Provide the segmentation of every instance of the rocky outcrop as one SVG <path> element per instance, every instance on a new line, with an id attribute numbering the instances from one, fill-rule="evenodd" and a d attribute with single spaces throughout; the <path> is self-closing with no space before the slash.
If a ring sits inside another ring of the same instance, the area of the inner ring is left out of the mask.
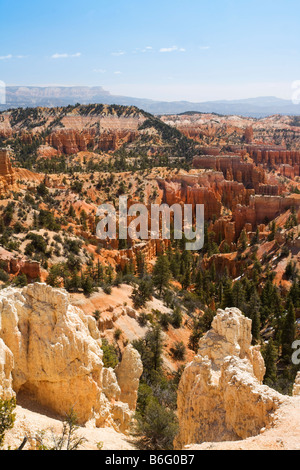
<path id="1" fill-rule="evenodd" d="M 0 195 L 5 195 L 8 191 L 12 190 L 15 184 L 15 178 L 14 171 L 11 164 L 9 156 L 9 151 L 5 149 L 0 149 Z"/>
<path id="2" fill-rule="evenodd" d="M 246 128 L 244 136 L 245 142 L 248 144 L 252 143 L 254 138 L 254 133 L 253 128 L 254 127 L 250 126 Z"/>
<path id="3" fill-rule="evenodd" d="M 158 183 L 163 192 L 163 202 L 171 206 L 174 204 L 204 204 L 205 208 L 205 216 L 206 220 L 218 219 L 222 213 L 222 204 L 232 210 L 240 204 L 245 205 L 249 204 L 250 197 L 254 194 L 254 190 L 246 189 L 243 184 L 236 181 L 227 181 L 222 173 L 212 170 L 193 170 L 189 173 L 181 172 L 177 175 L 167 179 L 158 179 Z"/>
<path id="4" fill-rule="evenodd" d="M 253 163 L 242 161 L 241 156 L 237 155 L 232 156 L 224 155 L 215 156 L 205 155 L 207 156 L 195 157 L 193 161 L 193 167 L 201 169 L 211 169 L 217 171 L 221 171 L 226 179 L 227 180 L 232 181 L 233 180 L 243 184 L 248 189 L 253 189 L 257 190 L 260 184 L 264 184 L 266 180 L 265 172 L 262 168 L 256 167 Z"/>
<path id="5" fill-rule="evenodd" d="M 293 176 L 299 176 L 300 162 L 300 151 L 296 150 L 286 150 L 286 148 L 277 146 L 248 146 L 246 149 L 251 158 L 253 159 L 256 164 L 260 164 L 266 167 L 275 168 L 281 165 L 286 165 L 294 168 Z"/>
<path id="6" fill-rule="evenodd" d="M 0 260 L 2 268 L 9 274 L 15 275 L 24 274 L 26 275 L 29 281 L 40 279 L 42 274 L 41 264 L 36 261 L 28 260 L 15 253 L 10 252 L 1 247 L 0 248 Z"/>
<path id="7" fill-rule="evenodd" d="M 235 224 L 234 222 L 231 222 L 230 218 L 220 218 L 214 222 L 212 222 L 209 226 L 209 231 L 215 233 L 215 242 L 219 244 L 221 240 L 224 240 L 229 246 L 236 241 L 236 237 Z"/>
<path id="8" fill-rule="evenodd" d="M 14 365 L 13 355 L 9 349 L 0 338 L 0 398 L 6 400 L 11 399 L 15 395 L 12 386 L 12 372 Z"/>
<path id="9" fill-rule="evenodd" d="M 89 145 L 94 144 L 95 134 L 96 136 L 95 130 L 85 130 L 79 131 L 71 129 L 64 129 L 62 130 L 57 130 L 51 133 L 47 140 L 47 143 L 61 154 L 65 154 L 70 155 L 75 154 L 81 151 L 86 151 Z"/>
<path id="10" fill-rule="evenodd" d="M 217 254 L 210 257 L 204 257 L 203 261 L 201 262 L 201 266 L 203 270 L 210 270 L 213 265 L 215 270 L 218 273 L 227 273 L 231 278 L 235 279 L 245 272 L 247 265 L 246 261 L 241 259 L 237 259 L 237 253 L 235 252 L 233 253 L 229 253 Z"/>
<path id="11" fill-rule="evenodd" d="M 126 376 L 125 365 L 119 367 L 123 370 L 121 387 L 113 369 L 105 369 L 103 365 L 100 333 L 93 318 L 85 315 L 80 309 L 69 304 L 68 294 L 64 291 L 43 284 L 35 283 L 21 290 L 9 288 L 0 292 L 0 338 L 9 352 L 8 359 L 13 357 L 14 365 L 12 369 L 13 389 L 16 393 L 28 394 L 42 405 L 63 416 L 73 407 L 81 424 L 91 421 L 99 427 L 111 426 L 123 433 L 128 427 L 132 418 L 141 369 L 138 354 L 136 354 L 135 363 L 131 364 L 132 370 L 128 371 L 128 377 L 135 379 L 129 386 L 123 376 Z M 6 378 L 11 367 L 9 360 L 5 360 L 6 368 Z M 127 402 L 120 401 L 123 386 Z M 132 353 L 127 351 L 124 360 L 127 365 L 127 355 Z M 2 388 L 6 383 L 2 381 Z"/>
<path id="12" fill-rule="evenodd" d="M 141 376 L 143 371 L 143 367 L 139 353 L 130 345 L 125 349 L 123 354 L 121 363 L 116 367 L 116 374 L 119 385 L 121 389 L 121 393 L 120 400 L 123 402 L 128 403 L 130 409 L 135 410 L 137 402 L 139 382 Z"/>
<path id="13" fill-rule="evenodd" d="M 284 197 L 282 196 L 263 196 L 257 195 L 250 198 L 250 202 L 248 206 L 242 205 L 237 206 L 233 214 L 233 220 L 235 223 L 237 236 L 239 236 L 244 227 L 247 223 L 251 224 L 254 230 L 258 225 L 267 223 L 273 220 L 280 215 L 292 208 L 298 211 L 300 207 L 300 196 L 296 194 Z"/>
<path id="14" fill-rule="evenodd" d="M 180 432 L 175 441 L 176 448 L 181 449 L 187 445 L 208 442 L 234 441 L 247 438 L 259 434 L 261 429 L 271 425 L 274 412 L 288 399 L 266 386 L 262 385 L 265 369 L 264 362 L 258 347 L 251 346 L 251 320 L 247 318 L 237 309 L 219 310 L 212 324 L 212 329 L 200 340 L 198 353 L 193 362 L 186 367 L 181 379 L 178 392 L 178 412 Z"/>
<path id="15" fill-rule="evenodd" d="M 300 396 L 300 372 L 298 372 L 295 382 L 293 390 L 293 396 Z"/>

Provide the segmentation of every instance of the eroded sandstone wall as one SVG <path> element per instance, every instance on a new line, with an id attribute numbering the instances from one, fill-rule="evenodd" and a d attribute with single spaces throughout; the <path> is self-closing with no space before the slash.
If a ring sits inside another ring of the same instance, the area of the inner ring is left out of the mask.
<path id="1" fill-rule="evenodd" d="M 262 385 L 265 369 L 264 362 L 258 347 L 251 346 L 251 320 L 245 317 L 238 309 L 233 308 L 219 311 L 212 324 L 212 329 L 200 340 L 198 353 L 193 362 L 186 367 L 181 379 L 178 392 L 178 412 L 180 431 L 175 441 L 175 448 L 180 449 L 187 445 L 208 442 L 235 441 L 259 434 L 261 429 L 271 424 L 275 412 L 288 398 L 283 396 L 266 386 Z"/>
<path id="2" fill-rule="evenodd" d="M 1 291 L 0 298 L 0 391 L 9 393 L 10 387 L 17 394 L 21 392 L 27 394 L 41 404 L 63 416 L 73 407 L 81 424 L 91 421 L 99 427 L 111 426 L 122 433 L 128 429 L 135 407 L 137 391 L 142 370 L 141 358 L 130 345 L 124 352 L 124 359 L 118 367 L 118 374 L 122 379 L 119 384 L 115 371 L 103 367 L 100 333 L 93 318 L 84 314 L 82 310 L 70 305 L 68 295 L 64 290 L 54 289 L 44 284 L 36 283 L 22 289 L 9 288 Z M 130 385 L 126 381 L 126 376 L 130 377 Z"/>

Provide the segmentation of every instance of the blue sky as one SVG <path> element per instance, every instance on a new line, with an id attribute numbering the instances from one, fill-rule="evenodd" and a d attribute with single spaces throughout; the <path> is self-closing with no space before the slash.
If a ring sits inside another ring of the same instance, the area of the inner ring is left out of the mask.
<path id="1" fill-rule="evenodd" d="M 300 0 L 152 0 L 148 2 L 144 0 L 43 0 L 0 0 L 0 79 L 8 85 L 74 85 L 101 86 L 115 94 L 165 100 L 181 100 L 200 101 L 218 99 L 234 99 L 272 95 L 291 99 L 293 82 L 300 79 Z"/>

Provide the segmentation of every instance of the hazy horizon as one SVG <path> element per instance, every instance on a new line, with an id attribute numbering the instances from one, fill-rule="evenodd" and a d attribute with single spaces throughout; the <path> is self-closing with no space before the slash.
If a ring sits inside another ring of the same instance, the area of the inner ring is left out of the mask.
<path id="1" fill-rule="evenodd" d="M 283 98 L 278 96 L 269 94 L 263 95 L 245 96 L 237 98 L 232 98 L 222 99 L 224 98 L 208 99 L 202 100 L 198 102 L 197 101 L 182 99 L 162 99 L 150 98 L 146 96 L 128 95 L 120 93 L 112 93 L 112 91 L 101 85 L 91 85 L 91 86 L 80 84 L 68 85 L 55 83 L 53 84 L 14 84 L 7 84 L 7 88 L 46 88 L 64 88 L 68 89 L 77 88 L 102 88 L 104 92 L 108 93 L 113 96 L 127 97 L 141 99 L 147 99 L 155 101 L 163 101 L 172 103 L 173 101 L 184 102 L 184 101 L 193 103 L 210 102 L 228 101 L 229 102 L 236 101 L 238 102 L 246 100 L 265 99 L 271 98 L 281 100 L 287 100 L 291 101 L 291 96 L 287 98 Z"/>

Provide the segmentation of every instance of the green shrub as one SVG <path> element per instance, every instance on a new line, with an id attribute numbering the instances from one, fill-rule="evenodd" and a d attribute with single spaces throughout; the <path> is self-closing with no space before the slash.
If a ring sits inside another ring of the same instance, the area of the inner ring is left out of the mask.
<path id="1" fill-rule="evenodd" d="M 140 436 L 139 443 L 140 447 L 147 450 L 173 450 L 173 442 L 175 437 L 178 432 L 178 423 L 177 418 L 174 412 L 159 404 L 155 398 L 152 398 L 146 406 L 143 414 L 136 413 L 137 423 L 137 432 Z"/>
<path id="2" fill-rule="evenodd" d="M 104 339 L 102 342 L 103 358 L 103 363 L 105 368 L 113 368 L 113 369 L 118 365 L 119 361 L 117 352 L 114 346 L 108 343 L 108 341 Z"/>
<path id="3" fill-rule="evenodd" d="M 4 282 L 4 283 L 8 282 L 10 278 L 8 274 L 2 269 L 0 269 L 0 281 Z"/>
<path id="4" fill-rule="evenodd" d="M 16 402 L 15 398 L 8 400 L 4 400 L 0 399 L 0 447 L 4 446 L 3 445 L 6 431 L 7 431 L 13 428 L 15 420 L 15 415 L 14 411 L 16 407 Z"/>

